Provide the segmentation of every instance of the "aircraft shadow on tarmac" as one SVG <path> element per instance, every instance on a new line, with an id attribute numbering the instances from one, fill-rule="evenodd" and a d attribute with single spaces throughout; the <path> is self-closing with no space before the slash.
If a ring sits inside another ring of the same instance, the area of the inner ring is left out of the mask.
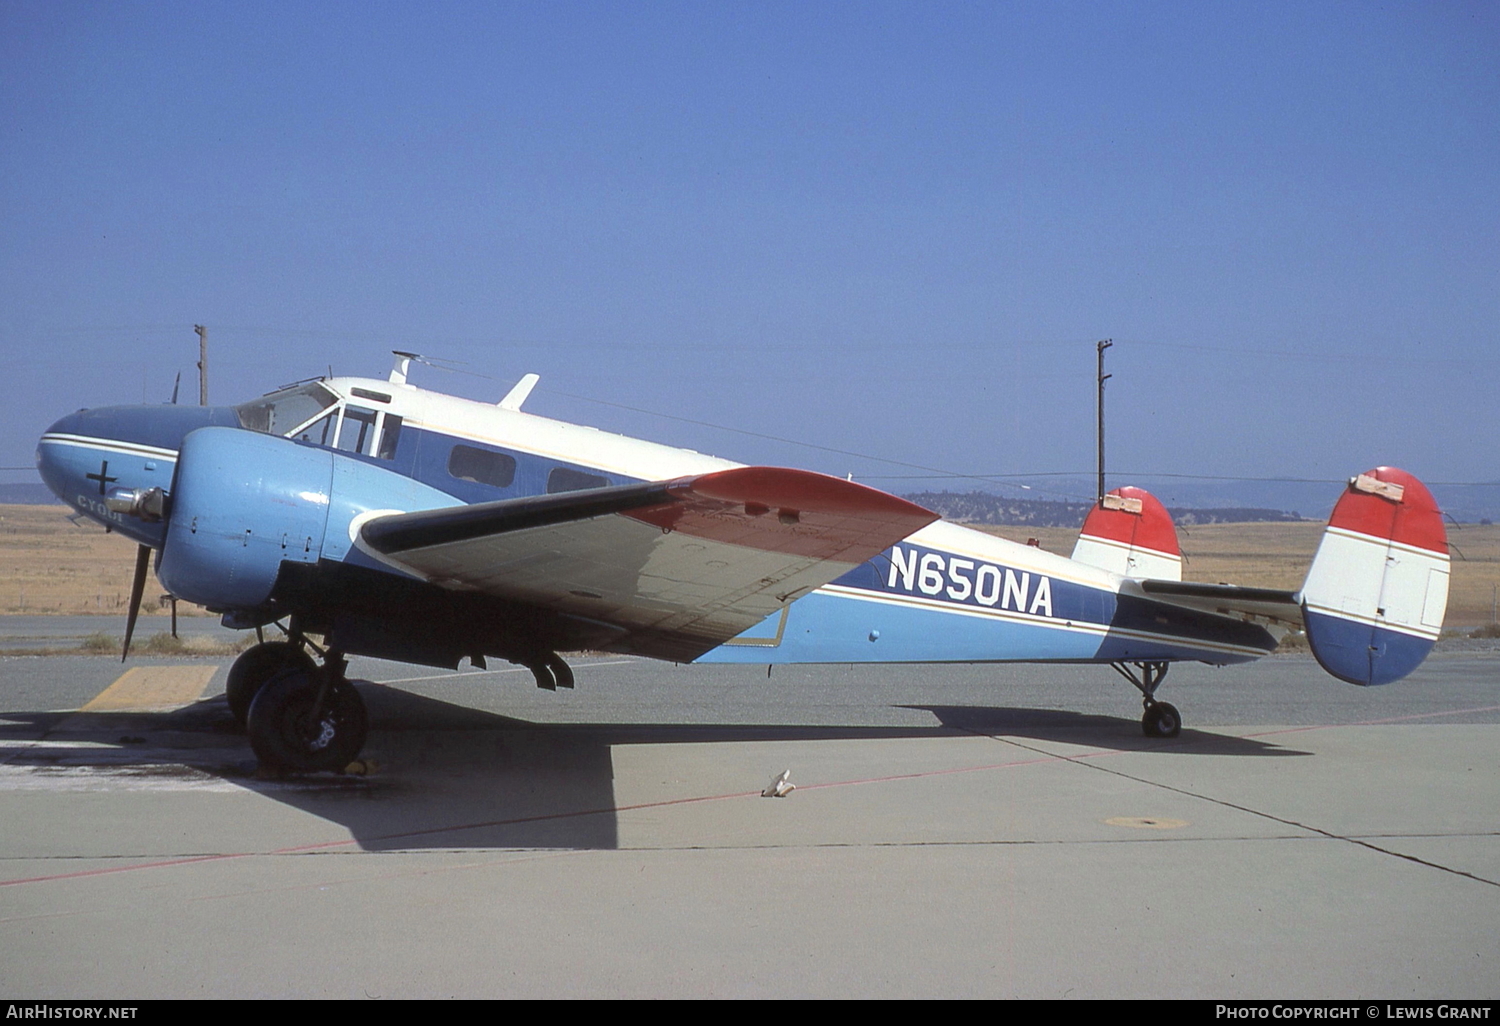
<path id="1" fill-rule="evenodd" d="M 1250 738 L 1185 727 L 1180 736 L 1172 739 L 1148 738 L 1143 735 L 1139 720 L 1054 709 L 1004 707 L 907 705 L 900 707 L 929 712 L 951 731 L 990 736 L 1024 737 L 1036 740 L 1126 751 L 1144 751 L 1166 755 L 1283 756 L 1304 756 L 1310 753 Z"/>
<path id="2" fill-rule="evenodd" d="M 932 714 L 935 724 L 902 726 L 734 724 L 545 724 L 506 717 L 383 686 L 360 684 L 372 720 L 369 750 L 380 765 L 376 775 L 259 779 L 252 754 L 220 695 L 168 713 L 0 713 L 0 739 L 9 765 L 144 778 L 217 777 L 345 827 L 365 850 L 428 848 L 613 848 L 619 846 L 612 748 L 618 745 L 893 739 L 994 735 L 1120 751 L 1247 756 L 1308 755 L 1260 741 L 1192 730 L 1173 740 L 1145 739 L 1136 720 L 1055 710 L 956 706 L 900 706 Z M 25 741 L 46 735 L 45 747 L 25 748 Z"/>

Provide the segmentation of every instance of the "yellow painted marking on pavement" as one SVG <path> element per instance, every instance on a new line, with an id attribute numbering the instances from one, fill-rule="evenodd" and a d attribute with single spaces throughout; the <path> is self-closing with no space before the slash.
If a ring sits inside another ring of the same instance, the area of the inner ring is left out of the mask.
<path id="1" fill-rule="evenodd" d="M 132 711 L 161 711 L 179 708 L 198 700 L 218 667 L 214 665 L 193 665 L 189 666 L 158 666 L 134 667 L 128 670 L 103 691 L 81 708 L 80 712 Z"/>

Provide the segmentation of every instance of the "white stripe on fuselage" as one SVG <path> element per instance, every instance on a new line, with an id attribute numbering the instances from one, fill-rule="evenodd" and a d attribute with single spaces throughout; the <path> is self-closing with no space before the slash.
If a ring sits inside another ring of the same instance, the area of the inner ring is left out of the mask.
<path id="1" fill-rule="evenodd" d="M 40 438 L 40 444 L 56 444 L 149 458 L 159 458 L 175 461 L 178 455 L 176 450 L 105 438 L 59 433 L 47 433 Z"/>

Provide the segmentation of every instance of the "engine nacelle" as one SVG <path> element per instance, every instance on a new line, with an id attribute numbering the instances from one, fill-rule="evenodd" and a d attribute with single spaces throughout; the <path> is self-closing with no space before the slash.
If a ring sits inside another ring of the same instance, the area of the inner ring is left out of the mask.
<path id="1" fill-rule="evenodd" d="M 354 544 L 359 525 L 372 515 L 431 509 L 459 504 L 455 497 L 379 465 L 334 451 L 248 430 L 212 427 L 190 432 L 183 441 L 170 502 L 170 521 L 157 571 L 162 584 L 180 598 L 220 611 L 257 609 L 267 603 L 285 563 L 349 562 L 401 574 Z"/>
<path id="2" fill-rule="evenodd" d="M 316 562 L 321 555 L 328 517 L 335 454 L 328 450 L 295 444 L 289 440 L 240 429 L 211 427 L 193 431 L 184 438 L 172 491 L 170 520 L 157 570 L 161 583 L 177 597 L 217 610 L 254 608 L 266 603 L 284 561 Z"/>

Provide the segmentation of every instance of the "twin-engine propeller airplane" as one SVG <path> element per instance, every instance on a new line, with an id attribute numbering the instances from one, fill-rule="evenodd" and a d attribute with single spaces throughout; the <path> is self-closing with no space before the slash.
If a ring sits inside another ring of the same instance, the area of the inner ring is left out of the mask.
<path id="1" fill-rule="evenodd" d="M 1448 595 L 1448 548 L 1440 513 L 1429 491 L 1412 475 L 1385 466 L 1354 477 L 1339 500 L 1300 592 L 1183 582 L 1177 536 L 1166 509 L 1143 489 L 1120 488 L 1089 512 L 1071 559 L 947 523 L 917 505 L 859 484 L 805 471 L 749 466 L 527 414 L 520 408 L 538 379 L 528 374 L 496 406 L 450 397 L 408 384 L 409 354 L 401 354 L 387 381 L 342 377 L 305 381 L 235 407 L 125 406 L 78 411 L 55 422 L 40 439 L 37 457 L 43 479 L 68 505 L 139 543 L 125 645 L 128 650 L 153 549 L 158 579 L 172 594 L 221 614 L 225 625 L 249 630 L 284 620 L 286 638 L 249 648 L 230 669 L 226 696 L 263 764 L 295 771 L 342 770 L 366 742 L 363 700 L 345 677 L 346 655 L 360 654 L 448 668 L 496 657 L 529 667 L 541 688 L 574 687 L 574 674 L 559 652 L 600 649 L 686 663 L 1031 662 L 1111 664 L 1142 691 L 1147 735 L 1176 736 L 1179 712 L 1155 696 L 1171 662 L 1238 663 L 1266 655 L 1286 630 L 1304 629 L 1317 660 L 1334 676 L 1362 686 L 1397 680 L 1419 666 L 1439 634 Z"/>

